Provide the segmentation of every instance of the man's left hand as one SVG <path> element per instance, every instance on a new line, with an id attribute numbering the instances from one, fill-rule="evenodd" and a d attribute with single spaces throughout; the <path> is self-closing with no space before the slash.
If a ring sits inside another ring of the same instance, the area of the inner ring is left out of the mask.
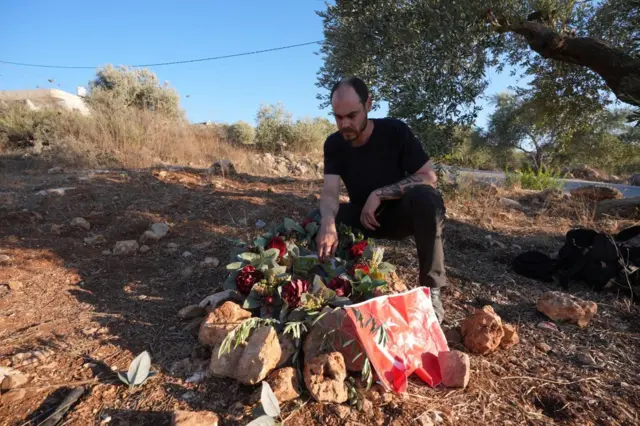
<path id="1" fill-rule="evenodd" d="M 375 215 L 376 211 L 380 205 L 381 201 L 379 197 L 373 191 L 369 196 L 364 206 L 361 211 L 360 220 L 364 227 L 370 230 L 374 230 L 380 226 L 377 220 Z"/>

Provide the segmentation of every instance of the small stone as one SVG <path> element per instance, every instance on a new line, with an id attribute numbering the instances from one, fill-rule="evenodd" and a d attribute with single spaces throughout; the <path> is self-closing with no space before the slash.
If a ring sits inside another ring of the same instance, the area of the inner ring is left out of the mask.
<path id="1" fill-rule="evenodd" d="M 7 391 L 21 386 L 26 383 L 27 383 L 28 379 L 24 374 L 18 372 L 6 376 L 2 381 L 1 387 L 2 391 Z"/>
<path id="2" fill-rule="evenodd" d="M 172 249 L 176 249 L 180 246 L 176 243 L 172 242 L 167 244 L 167 248 Z"/>
<path id="3" fill-rule="evenodd" d="M 48 170 L 48 174 L 62 174 L 63 172 L 63 168 L 61 167 L 53 167 L 49 169 Z"/>
<path id="4" fill-rule="evenodd" d="M 347 418 L 351 412 L 350 408 L 344 405 L 340 404 L 338 404 L 330 406 L 330 410 L 339 418 L 343 420 Z"/>
<path id="5" fill-rule="evenodd" d="M 218 267 L 220 263 L 219 259 L 212 257 L 207 257 L 199 264 L 203 267 L 209 267 L 214 268 Z"/>
<path id="6" fill-rule="evenodd" d="M 195 398 L 196 397 L 196 393 L 192 391 L 190 391 L 183 394 L 182 393 L 181 399 L 187 401 Z"/>
<path id="7" fill-rule="evenodd" d="M 520 339 L 514 326 L 510 324 L 503 324 L 504 335 L 500 344 L 501 348 L 507 349 L 519 343 Z"/>
<path id="8" fill-rule="evenodd" d="M 289 401 L 298 398 L 300 395 L 299 389 L 300 389 L 299 383 L 296 371 L 293 367 L 285 367 L 272 372 L 266 379 L 280 403 Z"/>
<path id="9" fill-rule="evenodd" d="M 494 311 L 492 307 L 488 305 L 481 309 L 477 309 L 474 313 L 463 320 L 461 326 L 461 334 L 466 348 L 473 353 L 484 355 L 494 351 L 498 348 L 504 335 L 504 331 L 501 319 Z"/>
<path id="10" fill-rule="evenodd" d="M 50 229 L 50 233 L 54 235 L 61 235 L 64 225 L 52 224 Z"/>
<path id="11" fill-rule="evenodd" d="M 443 384 L 447 387 L 458 388 L 465 388 L 468 384 L 470 376 L 470 359 L 468 355 L 459 351 L 445 351 L 439 352 L 438 357 Z"/>
<path id="12" fill-rule="evenodd" d="M 192 253 L 188 251 L 184 251 L 182 254 L 183 259 L 184 258 L 187 258 L 192 256 Z"/>
<path id="13" fill-rule="evenodd" d="M 348 398 L 348 390 L 345 381 L 347 376 L 345 363 L 342 354 L 338 352 L 333 352 L 328 354 L 322 354 L 306 362 L 304 368 L 304 379 L 307 389 L 312 397 L 318 402 L 329 403 L 344 403 Z"/>
<path id="14" fill-rule="evenodd" d="M 196 411 L 192 412 L 188 411 L 175 411 L 172 416 L 172 426 L 218 426 L 219 422 L 219 418 L 215 413 L 208 411 Z"/>
<path id="15" fill-rule="evenodd" d="M 22 400 L 26 395 L 26 390 L 24 389 L 13 389 L 1 395 L 0 401 L 5 404 L 8 404 L 16 402 Z"/>
<path id="16" fill-rule="evenodd" d="M 517 210 L 521 210 L 524 208 L 523 207 L 518 201 L 507 198 L 501 197 L 499 199 L 499 203 L 502 207 L 506 209 Z"/>
<path id="17" fill-rule="evenodd" d="M 90 230 L 91 226 L 89 222 L 85 219 L 81 217 L 76 217 L 71 220 L 70 225 L 72 227 L 81 228 L 86 230 Z"/>
<path id="18" fill-rule="evenodd" d="M 535 344 L 536 348 L 545 353 L 547 353 L 551 351 L 552 350 L 551 346 L 543 342 L 538 342 Z"/>
<path id="19" fill-rule="evenodd" d="M 456 328 L 449 328 L 444 331 L 444 334 L 446 339 L 449 344 L 453 345 L 462 343 L 462 337 L 458 327 L 454 327 Z"/>
<path id="20" fill-rule="evenodd" d="M 157 237 L 157 239 L 160 239 L 166 236 L 169 230 L 169 225 L 165 223 L 155 223 L 151 226 L 151 230 Z"/>
<path id="21" fill-rule="evenodd" d="M 111 250 L 103 250 L 102 253 L 102 255 L 106 255 L 104 256 L 110 255 L 112 254 Z"/>
<path id="22" fill-rule="evenodd" d="M 140 253 L 144 254 L 150 251 L 151 250 L 150 246 L 146 245 L 142 245 L 139 250 Z"/>
<path id="23" fill-rule="evenodd" d="M 95 235 L 84 238 L 84 242 L 87 244 L 92 245 L 96 245 L 103 244 L 107 241 L 103 235 Z"/>
<path id="24" fill-rule="evenodd" d="M 442 417 L 441 417 L 439 413 L 434 411 L 430 413 L 430 416 L 432 420 L 435 424 L 443 423 L 444 421 Z"/>
<path id="25" fill-rule="evenodd" d="M 228 289 L 208 296 L 199 303 L 199 306 L 206 309 L 209 312 L 215 310 L 218 306 L 227 301 L 231 301 L 237 303 L 242 303 L 245 299 L 240 293 L 235 290 Z"/>
<path id="26" fill-rule="evenodd" d="M 554 331 L 558 331 L 558 328 L 556 324 L 551 322 L 545 321 L 541 321 L 543 322 L 539 322 L 537 325 L 538 328 L 546 329 Z"/>
<path id="27" fill-rule="evenodd" d="M 578 353 L 576 356 L 577 359 L 581 364 L 589 366 L 598 366 L 598 364 L 593 357 L 593 356 L 588 353 Z"/>
<path id="28" fill-rule="evenodd" d="M 153 241 L 157 241 L 159 239 L 156 234 L 152 231 L 147 229 L 139 239 L 139 243 L 142 244 Z"/>
<path id="29" fill-rule="evenodd" d="M 417 423 L 421 426 L 434 426 L 434 424 L 430 416 L 426 413 L 422 415 L 417 419 Z"/>
<path id="30" fill-rule="evenodd" d="M 134 240 L 125 240 L 123 241 L 118 241 L 115 245 L 113 251 L 113 255 L 127 255 L 132 254 L 137 252 L 139 248 L 138 242 Z"/>
<path id="31" fill-rule="evenodd" d="M 185 320 L 188 320 L 205 316 L 206 310 L 198 305 L 190 305 L 181 309 L 177 314 L 178 318 Z"/>
<path id="32" fill-rule="evenodd" d="M 537 301 L 537 309 L 551 319 L 555 321 L 562 321 L 567 320 L 572 323 L 576 324 L 580 327 L 586 327 L 592 318 L 597 312 L 597 306 L 595 302 L 589 301 L 585 301 L 574 296 L 557 291 L 551 291 L 546 293 Z"/>
<path id="33" fill-rule="evenodd" d="M 9 289 L 13 291 L 21 290 L 23 287 L 23 283 L 19 281 L 15 281 L 15 280 L 13 281 L 9 281 L 7 285 L 8 285 Z"/>
<path id="34" fill-rule="evenodd" d="M 6 265 L 10 263 L 11 259 L 11 257 L 5 254 L 0 254 L 0 265 Z"/>
<path id="35" fill-rule="evenodd" d="M 192 266 L 188 266 L 181 270 L 180 273 L 181 277 L 185 279 L 190 277 L 193 274 L 194 270 Z"/>

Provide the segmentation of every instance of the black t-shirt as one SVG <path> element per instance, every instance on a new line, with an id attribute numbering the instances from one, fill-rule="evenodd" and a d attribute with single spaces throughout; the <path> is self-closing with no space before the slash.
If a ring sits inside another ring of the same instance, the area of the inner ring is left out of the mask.
<path id="1" fill-rule="evenodd" d="M 339 175 L 346 186 L 351 202 L 360 205 L 364 205 L 371 192 L 382 187 L 395 183 L 420 169 L 429 159 L 421 144 L 406 124 L 398 119 L 385 118 L 383 119 L 372 119 L 374 126 L 373 131 L 367 143 L 361 146 L 353 147 L 349 141 L 345 141 L 339 132 L 334 133 L 327 138 L 324 145 L 324 174 Z"/>

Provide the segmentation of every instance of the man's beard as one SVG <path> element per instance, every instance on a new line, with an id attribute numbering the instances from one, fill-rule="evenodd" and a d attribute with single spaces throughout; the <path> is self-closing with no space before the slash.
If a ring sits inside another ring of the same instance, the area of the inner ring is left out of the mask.
<path id="1" fill-rule="evenodd" d="M 366 115 L 359 128 L 359 129 L 354 128 L 350 127 L 341 130 L 341 134 L 346 141 L 352 142 L 358 139 L 365 130 L 367 126 L 368 122 L 368 116 Z"/>

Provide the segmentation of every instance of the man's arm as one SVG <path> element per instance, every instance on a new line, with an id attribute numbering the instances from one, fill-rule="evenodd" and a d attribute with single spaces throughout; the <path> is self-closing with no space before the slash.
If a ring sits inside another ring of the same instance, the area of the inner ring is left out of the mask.
<path id="1" fill-rule="evenodd" d="M 334 257 L 338 246 L 338 238 L 335 220 L 339 210 L 339 201 L 340 179 L 339 175 L 326 174 L 324 178 L 324 183 L 320 200 L 321 224 L 320 229 L 316 238 L 316 243 L 319 257 L 322 262 L 326 261 L 330 257 Z"/>
<path id="2" fill-rule="evenodd" d="M 339 207 L 339 200 L 340 178 L 338 175 L 324 175 L 324 182 L 319 205 L 320 212 L 322 217 L 321 222 L 322 225 L 328 225 L 335 224 L 335 220 Z"/>
<path id="3" fill-rule="evenodd" d="M 427 185 L 435 187 L 437 183 L 437 176 L 430 161 L 428 161 L 415 173 L 403 179 L 396 183 L 377 189 L 374 192 L 381 201 L 401 198 L 408 189 L 418 185 Z"/>

